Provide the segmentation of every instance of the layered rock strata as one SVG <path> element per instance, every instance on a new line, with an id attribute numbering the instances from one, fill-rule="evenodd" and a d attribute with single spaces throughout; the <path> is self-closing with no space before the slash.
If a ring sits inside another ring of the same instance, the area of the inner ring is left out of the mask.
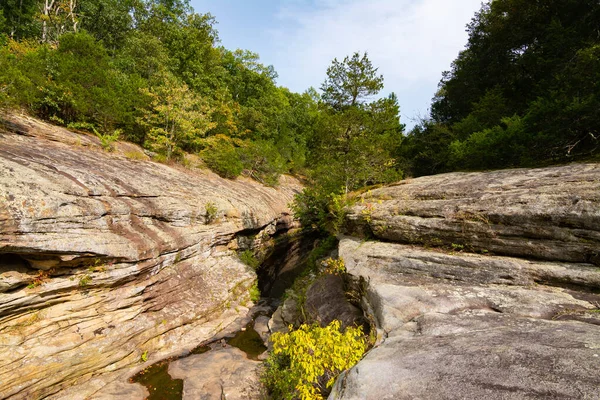
<path id="1" fill-rule="evenodd" d="M 342 237 L 339 250 L 349 272 L 368 280 L 366 296 L 379 327 L 380 341 L 358 364 L 339 379 L 330 399 L 600 399 L 600 269 L 597 264 L 600 247 L 600 165 L 588 164 L 530 170 L 514 170 L 485 173 L 458 173 L 422 178 L 366 193 L 348 215 L 349 233 L 367 233 L 382 241 L 353 237 Z"/>
<path id="2" fill-rule="evenodd" d="M 249 300 L 248 289 L 255 282 L 256 274 L 238 259 L 234 251 L 237 237 L 273 225 L 272 231 L 288 226 L 288 204 L 301 186 L 294 179 L 284 177 L 279 188 L 269 188 L 247 179 L 225 180 L 207 171 L 149 162 L 141 149 L 129 144 L 118 143 L 113 154 L 103 151 L 96 137 L 75 133 L 22 116 L 9 116 L 0 131 L 0 398 L 104 398 L 143 395 L 138 386 L 124 386 L 126 378 L 153 361 L 190 349 L 225 329 L 246 311 Z"/>

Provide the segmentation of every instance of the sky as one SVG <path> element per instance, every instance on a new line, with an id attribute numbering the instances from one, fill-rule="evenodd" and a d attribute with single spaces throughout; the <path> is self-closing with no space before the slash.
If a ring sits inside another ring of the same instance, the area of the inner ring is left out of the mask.
<path id="1" fill-rule="evenodd" d="M 402 122 L 410 128 L 429 113 L 429 107 L 443 71 L 450 69 L 452 62 L 467 42 L 466 25 L 480 8 L 481 0 L 232 0 L 190 0 L 197 13 L 211 13 L 216 19 L 221 44 L 231 50 L 244 49 L 259 53 L 262 64 L 273 65 L 278 74 L 277 84 L 296 92 L 303 92 L 311 86 L 318 89 L 325 79 L 327 68 L 335 57 L 339 60 L 356 52 L 367 52 L 372 63 L 384 77 L 384 96 L 394 91 L 399 99 Z"/>

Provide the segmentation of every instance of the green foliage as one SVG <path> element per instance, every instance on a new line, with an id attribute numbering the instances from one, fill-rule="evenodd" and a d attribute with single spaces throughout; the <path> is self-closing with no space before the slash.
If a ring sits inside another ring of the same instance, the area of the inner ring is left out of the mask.
<path id="1" fill-rule="evenodd" d="M 168 161 L 173 157 L 180 158 L 182 150 L 194 151 L 200 148 L 202 136 L 215 125 L 210 120 L 211 109 L 207 102 L 170 74 L 163 74 L 159 85 L 147 89 L 143 89 L 143 93 L 151 98 L 150 107 L 144 111 L 143 116 L 137 120 L 140 125 L 147 127 L 146 146 L 152 150 L 165 156 Z"/>
<path id="2" fill-rule="evenodd" d="M 327 78 L 321 87 L 323 94 L 322 98 L 325 103 L 338 110 L 357 105 L 364 99 L 377 94 L 383 87 L 383 75 L 377 75 L 377 68 L 373 67 L 366 53 L 362 56 L 357 52 L 350 57 L 347 57 L 341 62 L 336 59 L 332 60 L 332 64 L 327 70 Z"/>
<path id="3" fill-rule="evenodd" d="M 254 270 L 256 271 L 260 266 L 260 262 L 259 261 L 254 254 L 252 250 L 248 249 L 238 254 L 241 261 L 245 264 L 249 266 Z"/>
<path id="4" fill-rule="evenodd" d="M 397 98 L 393 93 L 388 97 L 368 103 L 368 98 L 378 93 L 383 86 L 383 78 L 377 75 L 377 69 L 372 66 L 366 55 L 355 53 L 351 58 L 347 57 L 341 62 L 334 60 L 328 71 L 327 77 L 322 86 L 323 95 L 317 127 L 320 134 L 312 139 L 309 163 L 314 167 L 312 177 L 320 191 L 327 194 L 353 191 L 365 185 L 394 181 L 402 177 L 394 154 L 402 139 L 403 126 L 399 120 L 399 108 Z"/>
<path id="5" fill-rule="evenodd" d="M 206 224 L 210 224 L 214 222 L 216 219 L 218 215 L 218 210 L 217 206 L 213 203 L 212 202 L 208 202 L 204 205 L 205 211 L 205 218 Z"/>
<path id="6" fill-rule="evenodd" d="M 249 291 L 250 296 L 250 300 L 255 303 L 259 301 L 261 297 L 261 295 L 260 291 L 256 282 L 251 286 L 251 287 Z"/>
<path id="7" fill-rule="evenodd" d="M 147 361 L 148 359 L 148 350 L 146 350 L 141 354 L 140 359 L 140 360 L 142 363 Z"/>
<path id="8" fill-rule="evenodd" d="M 222 177 L 232 179 L 238 176 L 242 173 L 244 166 L 239 157 L 239 146 L 236 146 L 236 141 L 224 135 L 216 135 L 204 141 L 205 148 L 200 154 L 207 166 L 216 173 Z"/>
<path id="9" fill-rule="evenodd" d="M 316 261 L 322 258 L 328 254 L 337 247 L 338 243 L 338 239 L 333 235 L 329 235 L 322 239 L 315 248 L 311 252 L 307 260 L 308 265 L 311 269 L 316 266 Z"/>
<path id="10" fill-rule="evenodd" d="M 239 156 L 242 163 L 249 176 L 262 183 L 269 186 L 277 186 L 281 173 L 286 172 L 283 159 L 275 146 L 271 142 L 262 140 L 258 141 L 246 142 L 244 146 L 239 149 Z"/>
<path id="11" fill-rule="evenodd" d="M 90 275 L 86 274 L 79 279 L 79 283 L 78 283 L 80 287 L 84 287 L 90 284 L 92 280 L 92 278 Z"/>
<path id="12" fill-rule="evenodd" d="M 327 195 L 318 189 L 308 188 L 295 195 L 294 200 L 291 205 L 292 210 L 296 219 L 298 219 L 305 228 L 315 229 L 335 235 L 341 232 L 345 221 L 346 209 L 352 202 L 348 196 L 341 194 L 337 194 L 331 193 Z"/>
<path id="13" fill-rule="evenodd" d="M 464 141 L 455 141 L 450 144 L 450 163 L 463 168 L 474 169 L 481 169 L 504 168 L 514 166 L 521 165 L 528 155 L 528 149 L 523 142 L 523 124 L 521 118 L 515 116 L 511 118 L 503 118 L 500 125 L 478 132 L 473 133 Z"/>
<path id="14" fill-rule="evenodd" d="M 366 349 L 366 342 L 362 334 L 362 328 L 349 327 L 344 332 L 340 332 L 340 321 L 334 321 L 329 325 L 323 328 L 316 325 L 302 325 L 298 330 L 285 333 L 275 333 L 271 338 L 274 350 L 266 362 L 267 368 L 264 376 L 264 380 L 274 398 L 283 399 L 321 399 L 325 398 L 338 375 L 358 362 Z"/>
<path id="15" fill-rule="evenodd" d="M 431 119 L 418 126 L 403 144 L 400 154 L 413 174 L 420 175 L 459 169 L 481 169 L 517 166 L 534 166 L 594 157 L 600 148 L 600 119 L 596 111 L 600 105 L 599 92 L 600 50 L 596 22 L 600 13 L 600 4 L 592 0 L 569 0 L 545 3 L 522 0 L 495 0 L 484 4 L 468 26 L 469 39 L 466 48 L 453 63 L 450 71 L 445 72 L 432 105 Z"/>
<path id="16" fill-rule="evenodd" d="M 96 132 L 96 134 L 100 140 L 101 145 L 104 150 L 110 152 L 114 150 L 114 145 L 113 147 L 114 142 L 118 140 L 123 130 L 119 129 L 115 129 L 112 134 L 106 133 L 102 133 Z"/>

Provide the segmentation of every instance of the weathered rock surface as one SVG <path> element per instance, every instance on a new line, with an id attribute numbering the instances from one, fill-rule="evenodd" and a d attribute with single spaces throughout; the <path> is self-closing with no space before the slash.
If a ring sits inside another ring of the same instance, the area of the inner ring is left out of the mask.
<path id="1" fill-rule="evenodd" d="M 308 323 L 315 322 L 322 326 L 327 326 L 334 320 L 339 320 L 343 329 L 350 326 L 368 326 L 368 322 L 363 315 L 362 310 L 350 303 L 346 297 L 346 293 L 343 275 L 337 275 L 327 274 L 317 278 L 315 282 L 306 290 L 306 299 L 304 305 Z"/>
<path id="2" fill-rule="evenodd" d="M 353 368 L 337 380 L 331 399 L 600 399 L 600 269 L 598 265 L 600 222 L 600 165 L 572 165 L 538 170 L 518 170 L 471 174 L 451 174 L 417 179 L 404 184 L 375 190 L 365 196 L 365 201 L 351 209 L 348 224 L 351 232 L 370 232 L 387 243 L 346 237 L 340 241 L 339 254 L 345 261 L 348 272 L 367 279 L 366 297 L 379 327 L 379 343 Z M 467 253 L 476 249 L 480 254 Z"/>
<path id="3" fill-rule="evenodd" d="M 600 295 L 591 293 L 600 289 L 600 269 L 591 265 L 576 265 L 467 254 L 448 254 L 392 243 L 364 242 L 346 237 L 340 243 L 340 252 L 350 273 L 363 276 L 369 281 L 367 297 L 375 313 L 382 340 L 365 358 L 338 381 L 332 399 L 480 399 L 567 398 L 600 399 Z M 554 287 L 536 283 L 540 276 L 551 278 Z M 577 280 L 579 291 L 557 286 Z"/>
<path id="4" fill-rule="evenodd" d="M 518 169 L 479 173 L 451 173 L 403 181 L 391 186 L 373 190 L 362 195 L 360 203 L 350 209 L 348 219 L 351 232 L 369 230 L 376 238 L 388 241 L 436 246 L 468 246 L 471 250 L 486 251 L 504 255 L 550 260 L 600 264 L 600 164 L 575 164 L 566 166 L 538 169 Z"/>
<path id="5" fill-rule="evenodd" d="M 261 362 L 249 360 L 241 350 L 233 347 L 216 349 L 204 354 L 189 356 L 171 363 L 168 370 L 169 374 L 175 379 L 183 379 L 183 400 L 220 400 L 224 399 L 233 400 L 257 400 L 265 398 L 266 394 L 260 380 L 262 366 Z"/>
<path id="6" fill-rule="evenodd" d="M 271 224 L 285 228 L 289 226 L 287 205 L 300 185 L 290 178 L 283 178 L 280 189 L 267 188 L 249 180 L 228 181 L 206 171 L 146 162 L 140 149 L 130 144 L 118 144 L 115 153 L 103 152 L 95 137 L 78 134 L 25 117 L 11 116 L 0 134 L 0 398 L 108 398 L 113 393 L 127 393 L 120 384 L 135 372 L 154 361 L 190 349 L 225 329 L 247 311 L 248 289 L 257 277 L 229 248 L 240 232 L 257 231 Z M 213 204 L 218 211 L 214 216 L 206 210 Z M 145 364 L 140 361 L 143 353 L 149 357 Z"/>

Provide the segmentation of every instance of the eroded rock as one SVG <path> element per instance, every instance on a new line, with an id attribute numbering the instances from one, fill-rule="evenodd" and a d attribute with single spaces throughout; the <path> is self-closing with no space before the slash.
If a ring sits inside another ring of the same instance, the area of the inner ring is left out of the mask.
<path id="1" fill-rule="evenodd" d="M 536 169 L 519 169 L 488 172 L 452 173 L 406 180 L 390 186 L 370 191 L 362 195 L 360 201 L 349 210 L 348 227 L 351 234 L 360 232 L 388 241 L 425 245 L 432 247 L 464 247 L 469 250 L 535 259 L 563 261 L 600 265 L 600 164 L 573 164 L 565 166 Z"/>
<path id="2" fill-rule="evenodd" d="M 368 327 L 368 321 L 364 318 L 362 310 L 348 301 L 346 291 L 343 275 L 326 274 L 317 278 L 306 291 L 306 299 L 304 305 L 307 316 L 307 323 L 317 322 L 322 327 L 329 325 L 332 321 L 336 320 L 340 321 L 342 328 L 359 326 Z"/>
<path id="3" fill-rule="evenodd" d="M 348 272 L 365 278 L 368 283 L 366 296 L 373 310 L 380 332 L 380 343 L 361 361 L 337 381 L 331 399 L 395 399 L 440 398 L 447 399 L 598 398 L 600 354 L 600 269 L 590 264 L 574 264 L 563 262 L 539 262 L 514 258 L 427 250 L 408 245 L 362 241 L 351 237 L 340 240 L 339 254 L 345 261 Z"/>
<path id="4" fill-rule="evenodd" d="M 374 237 L 386 242 L 368 241 L 348 237 L 341 239 L 339 251 L 349 272 L 368 281 L 366 297 L 379 328 L 379 342 L 367 356 L 337 381 L 330 399 L 599 399 L 600 320 L 600 164 L 581 164 L 532 170 L 510 170 L 481 173 L 455 173 L 415 179 L 367 192 L 349 212 L 347 226 L 350 233 Z"/>
<path id="5" fill-rule="evenodd" d="M 204 354 L 190 356 L 174 362 L 169 365 L 169 374 L 176 379 L 183 379 L 183 400 L 257 400 L 265 398 L 266 394 L 260 380 L 262 366 L 261 362 L 249 360 L 241 350 L 232 347 L 214 349 Z"/>
<path id="6" fill-rule="evenodd" d="M 249 290 L 256 278 L 255 273 L 242 263 L 228 246 L 240 231 L 261 229 L 271 225 L 289 227 L 288 203 L 301 186 L 292 178 L 284 177 L 278 189 L 265 187 L 247 179 L 225 180 L 208 171 L 154 163 L 130 156 L 133 145 L 118 145 L 115 153 L 103 152 L 96 137 L 77 134 L 27 117 L 11 116 L 8 129 L 0 132 L 0 339 L 0 398 L 39 398 L 53 395 L 57 398 L 102 398 L 113 382 L 122 382 L 145 365 L 189 349 L 215 335 L 248 311 Z M 208 216 L 209 205 L 216 207 L 216 215 Z M 141 363 L 143 353 L 149 359 Z"/>

